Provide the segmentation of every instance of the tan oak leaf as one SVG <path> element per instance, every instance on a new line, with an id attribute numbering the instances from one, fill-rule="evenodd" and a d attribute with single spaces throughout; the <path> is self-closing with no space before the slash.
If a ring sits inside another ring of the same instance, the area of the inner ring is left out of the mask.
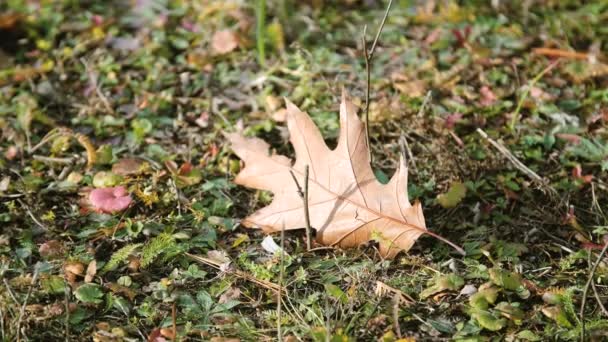
<path id="1" fill-rule="evenodd" d="M 286 156 L 269 153 L 269 144 L 258 138 L 247 138 L 237 133 L 226 134 L 233 150 L 244 162 L 245 166 L 235 179 L 235 183 L 248 187 L 272 192 L 274 196 L 272 203 L 242 220 L 242 224 L 248 227 L 261 228 L 269 232 L 285 229 L 299 229 L 305 227 L 304 205 L 290 172 L 294 173 L 300 184 L 304 182 L 304 169 L 309 166 L 309 191 L 308 196 L 311 227 L 317 230 L 316 240 L 323 245 L 338 246 L 343 248 L 354 247 L 371 240 L 376 240 L 379 244 L 381 255 L 392 259 L 399 251 L 408 251 L 420 235 L 427 234 L 446 242 L 462 253 L 462 249 L 441 237 L 427 230 L 420 202 L 410 204 L 407 193 L 408 170 L 405 161 L 402 157 L 398 169 L 387 185 L 378 182 L 370 165 L 369 154 L 365 136 L 365 126 L 358 118 L 355 106 L 343 92 L 340 108 L 340 132 L 337 146 L 333 151 L 328 148 L 319 130 L 308 115 L 286 99 L 287 121 L 291 143 L 295 149 L 296 159 L 295 164 Z"/>

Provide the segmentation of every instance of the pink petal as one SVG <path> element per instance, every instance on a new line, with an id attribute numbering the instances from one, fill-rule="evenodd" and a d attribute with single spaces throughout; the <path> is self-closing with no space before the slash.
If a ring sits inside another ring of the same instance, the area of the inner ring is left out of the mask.
<path id="1" fill-rule="evenodd" d="M 132 200 L 130 196 L 127 192 L 125 186 L 119 186 L 115 187 L 94 189 L 89 196 L 89 200 L 94 209 L 107 213 L 114 213 L 126 209 L 130 204 Z"/>

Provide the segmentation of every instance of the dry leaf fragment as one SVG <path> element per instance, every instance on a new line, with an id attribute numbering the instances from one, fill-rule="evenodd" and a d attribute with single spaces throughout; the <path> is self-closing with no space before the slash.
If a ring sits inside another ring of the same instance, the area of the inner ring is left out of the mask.
<path id="1" fill-rule="evenodd" d="M 234 151 L 245 163 L 245 168 L 236 176 L 235 183 L 257 189 L 270 191 L 275 195 L 272 203 L 243 220 L 242 224 L 248 227 L 258 227 L 270 232 L 284 229 L 298 229 L 305 226 L 303 204 L 290 173 L 294 173 L 300 184 L 304 183 L 304 170 L 307 164 L 310 170 L 309 189 L 309 206 L 311 226 L 317 230 L 317 241 L 322 244 L 346 248 L 355 247 L 370 240 L 378 240 L 382 256 L 391 258 L 401 251 L 408 251 L 420 235 L 429 234 L 451 245 L 464 255 L 462 249 L 426 229 L 421 203 L 410 204 L 407 193 L 407 165 L 402 157 L 397 171 L 389 183 L 384 185 L 378 182 L 370 166 L 369 153 L 365 138 L 365 127 L 356 114 L 356 107 L 343 92 L 340 108 L 340 136 L 337 147 L 332 151 L 327 147 L 319 130 L 308 115 L 300 110 L 292 103 L 287 101 L 287 121 L 291 142 L 297 155 L 295 164 L 285 156 L 273 154 L 269 156 L 269 145 L 261 139 L 244 137 L 237 133 L 226 134 Z"/>
<path id="2" fill-rule="evenodd" d="M 287 110 L 283 108 L 274 112 L 271 116 L 274 121 L 279 122 L 285 122 L 286 120 Z"/>
<path id="3" fill-rule="evenodd" d="M 219 304 L 224 304 L 230 301 L 236 300 L 240 297 L 241 293 L 240 289 L 235 287 L 231 287 L 223 293 L 220 297 L 218 301 Z"/>
<path id="4" fill-rule="evenodd" d="M 381 281 L 376 281 L 376 285 L 375 292 L 376 296 L 380 297 L 384 297 L 388 296 L 392 294 L 399 304 L 410 304 L 416 301 L 407 294 L 398 289 L 392 287 L 386 284 Z"/>
<path id="5" fill-rule="evenodd" d="M 40 255 L 44 258 L 52 259 L 61 256 L 65 252 L 65 248 L 62 241 L 58 240 L 49 240 L 40 245 L 38 251 Z"/>
<path id="6" fill-rule="evenodd" d="M 71 284 L 74 285 L 76 282 L 76 278 L 77 276 L 82 274 L 84 270 L 84 265 L 81 263 L 74 261 L 70 261 L 72 262 L 66 262 L 63 267 L 65 279 Z"/>
<path id="7" fill-rule="evenodd" d="M 95 274 L 96 276 L 97 271 L 97 267 L 96 260 L 92 260 L 88 265 L 87 270 L 86 268 L 85 280 L 84 278 L 85 283 L 89 283 L 93 281 Z"/>
<path id="8" fill-rule="evenodd" d="M 261 244 L 262 248 L 269 253 L 273 255 L 277 253 L 278 252 L 282 251 L 282 248 L 275 242 L 271 236 L 266 236 L 263 240 Z"/>
<path id="9" fill-rule="evenodd" d="M 393 84 L 393 87 L 403 94 L 404 94 L 410 97 L 420 97 L 424 96 L 427 91 L 427 85 L 425 81 L 421 80 L 413 80 L 406 82 L 397 82 Z"/>
<path id="10" fill-rule="evenodd" d="M 144 160 L 137 158 L 124 158 L 115 163 L 112 167 L 112 172 L 119 175 L 123 176 L 134 175 L 139 173 L 146 169 L 148 165 Z"/>
<path id="11" fill-rule="evenodd" d="M 160 328 L 156 328 L 148 335 L 147 340 L 149 342 L 167 342 L 168 340 L 164 338 L 161 334 L 161 330 Z"/>
<path id="12" fill-rule="evenodd" d="M 76 275 L 80 275 L 84 272 L 84 267 L 82 263 L 73 261 L 71 262 L 66 262 L 64 266 L 64 270 L 65 272 L 69 272 Z"/>
<path id="13" fill-rule="evenodd" d="M 219 55 L 224 54 L 231 52 L 236 49 L 239 45 L 239 41 L 237 33 L 233 31 L 229 30 L 224 30 L 215 32 L 212 38 L 211 46 L 214 53 Z"/>
<path id="14" fill-rule="evenodd" d="M 0 180 L 0 193 L 5 192 L 9 189 L 10 181 L 10 177 L 8 176 L 6 176 Z"/>

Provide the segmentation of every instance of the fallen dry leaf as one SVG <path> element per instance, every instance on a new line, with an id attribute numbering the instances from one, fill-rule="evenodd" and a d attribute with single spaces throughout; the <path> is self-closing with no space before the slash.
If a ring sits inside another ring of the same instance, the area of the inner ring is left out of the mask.
<path id="1" fill-rule="evenodd" d="M 410 205 L 407 192 L 407 165 L 402 157 L 398 169 L 389 183 L 384 185 L 378 182 L 370 166 L 369 153 L 365 137 L 365 126 L 357 116 L 355 106 L 343 92 L 340 108 L 340 136 L 337 147 L 332 151 L 327 147 L 319 130 L 308 115 L 287 100 L 287 121 L 291 141 L 297 157 L 295 164 L 285 156 L 273 154 L 269 156 L 269 145 L 261 139 L 244 137 L 237 133 L 226 134 L 234 151 L 245 163 L 245 168 L 237 175 L 235 182 L 241 185 L 274 193 L 274 198 L 271 204 L 259 210 L 243 220 L 242 224 L 248 227 L 258 227 L 270 232 L 284 229 L 298 229 L 305 226 L 303 203 L 290 172 L 292 171 L 300 184 L 304 184 L 304 169 L 309 165 L 309 206 L 311 227 L 317 230 L 316 240 L 321 244 L 344 247 L 355 247 L 370 240 L 378 240 L 382 256 L 391 258 L 401 251 L 408 251 L 420 235 L 429 234 L 451 245 L 462 253 L 462 249 L 433 233 L 427 231 L 420 202 Z"/>

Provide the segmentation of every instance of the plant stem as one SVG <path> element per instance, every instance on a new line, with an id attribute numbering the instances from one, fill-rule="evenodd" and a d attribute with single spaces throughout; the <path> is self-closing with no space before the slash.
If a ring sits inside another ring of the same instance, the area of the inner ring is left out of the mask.
<path id="1" fill-rule="evenodd" d="M 266 0 L 258 0 L 255 8 L 256 16 L 256 41 L 258 56 L 258 61 L 261 66 L 265 66 L 265 16 L 266 16 L 265 12 Z"/>
<path id="2" fill-rule="evenodd" d="M 305 218 L 306 232 L 306 239 L 307 251 L 311 250 L 312 246 L 312 230 L 310 224 L 310 220 L 308 200 L 308 194 L 309 172 L 309 167 L 310 166 L 306 165 L 304 175 L 304 190 L 303 190 L 293 172 L 290 169 L 290 173 L 297 187 L 299 196 L 301 197 L 303 201 Z"/>
<path id="3" fill-rule="evenodd" d="M 369 126 L 369 107 L 370 103 L 371 81 L 371 64 L 379 38 L 388 17 L 392 4 L 392 0 L 389 0 L 384 16 L 378 29 L 371 48 L 368 52 L 366 37 L 367 25 L 364 26 L 363 31 L 362 39 L 366 70 L 366 85 L 365 108 L 365 115 L 366 137 L 367 147 L 368 147 L 370 163 L 373 162 L 371 150 Z"/>
<path id="4" fill-rule="evenodd" d="M 522 95 L 518 103 L 508 128 L 513 131 L 517 122 L 519 121 L 520 111 L 522 107 L 523 103 L 527 98 L 529 94 L 531 89 L 542 77 L 556 66 L 559 64 L 559 59 L 550 64 L 544 69 L 531 81 L 529 83 L 527 88 Z"/>

